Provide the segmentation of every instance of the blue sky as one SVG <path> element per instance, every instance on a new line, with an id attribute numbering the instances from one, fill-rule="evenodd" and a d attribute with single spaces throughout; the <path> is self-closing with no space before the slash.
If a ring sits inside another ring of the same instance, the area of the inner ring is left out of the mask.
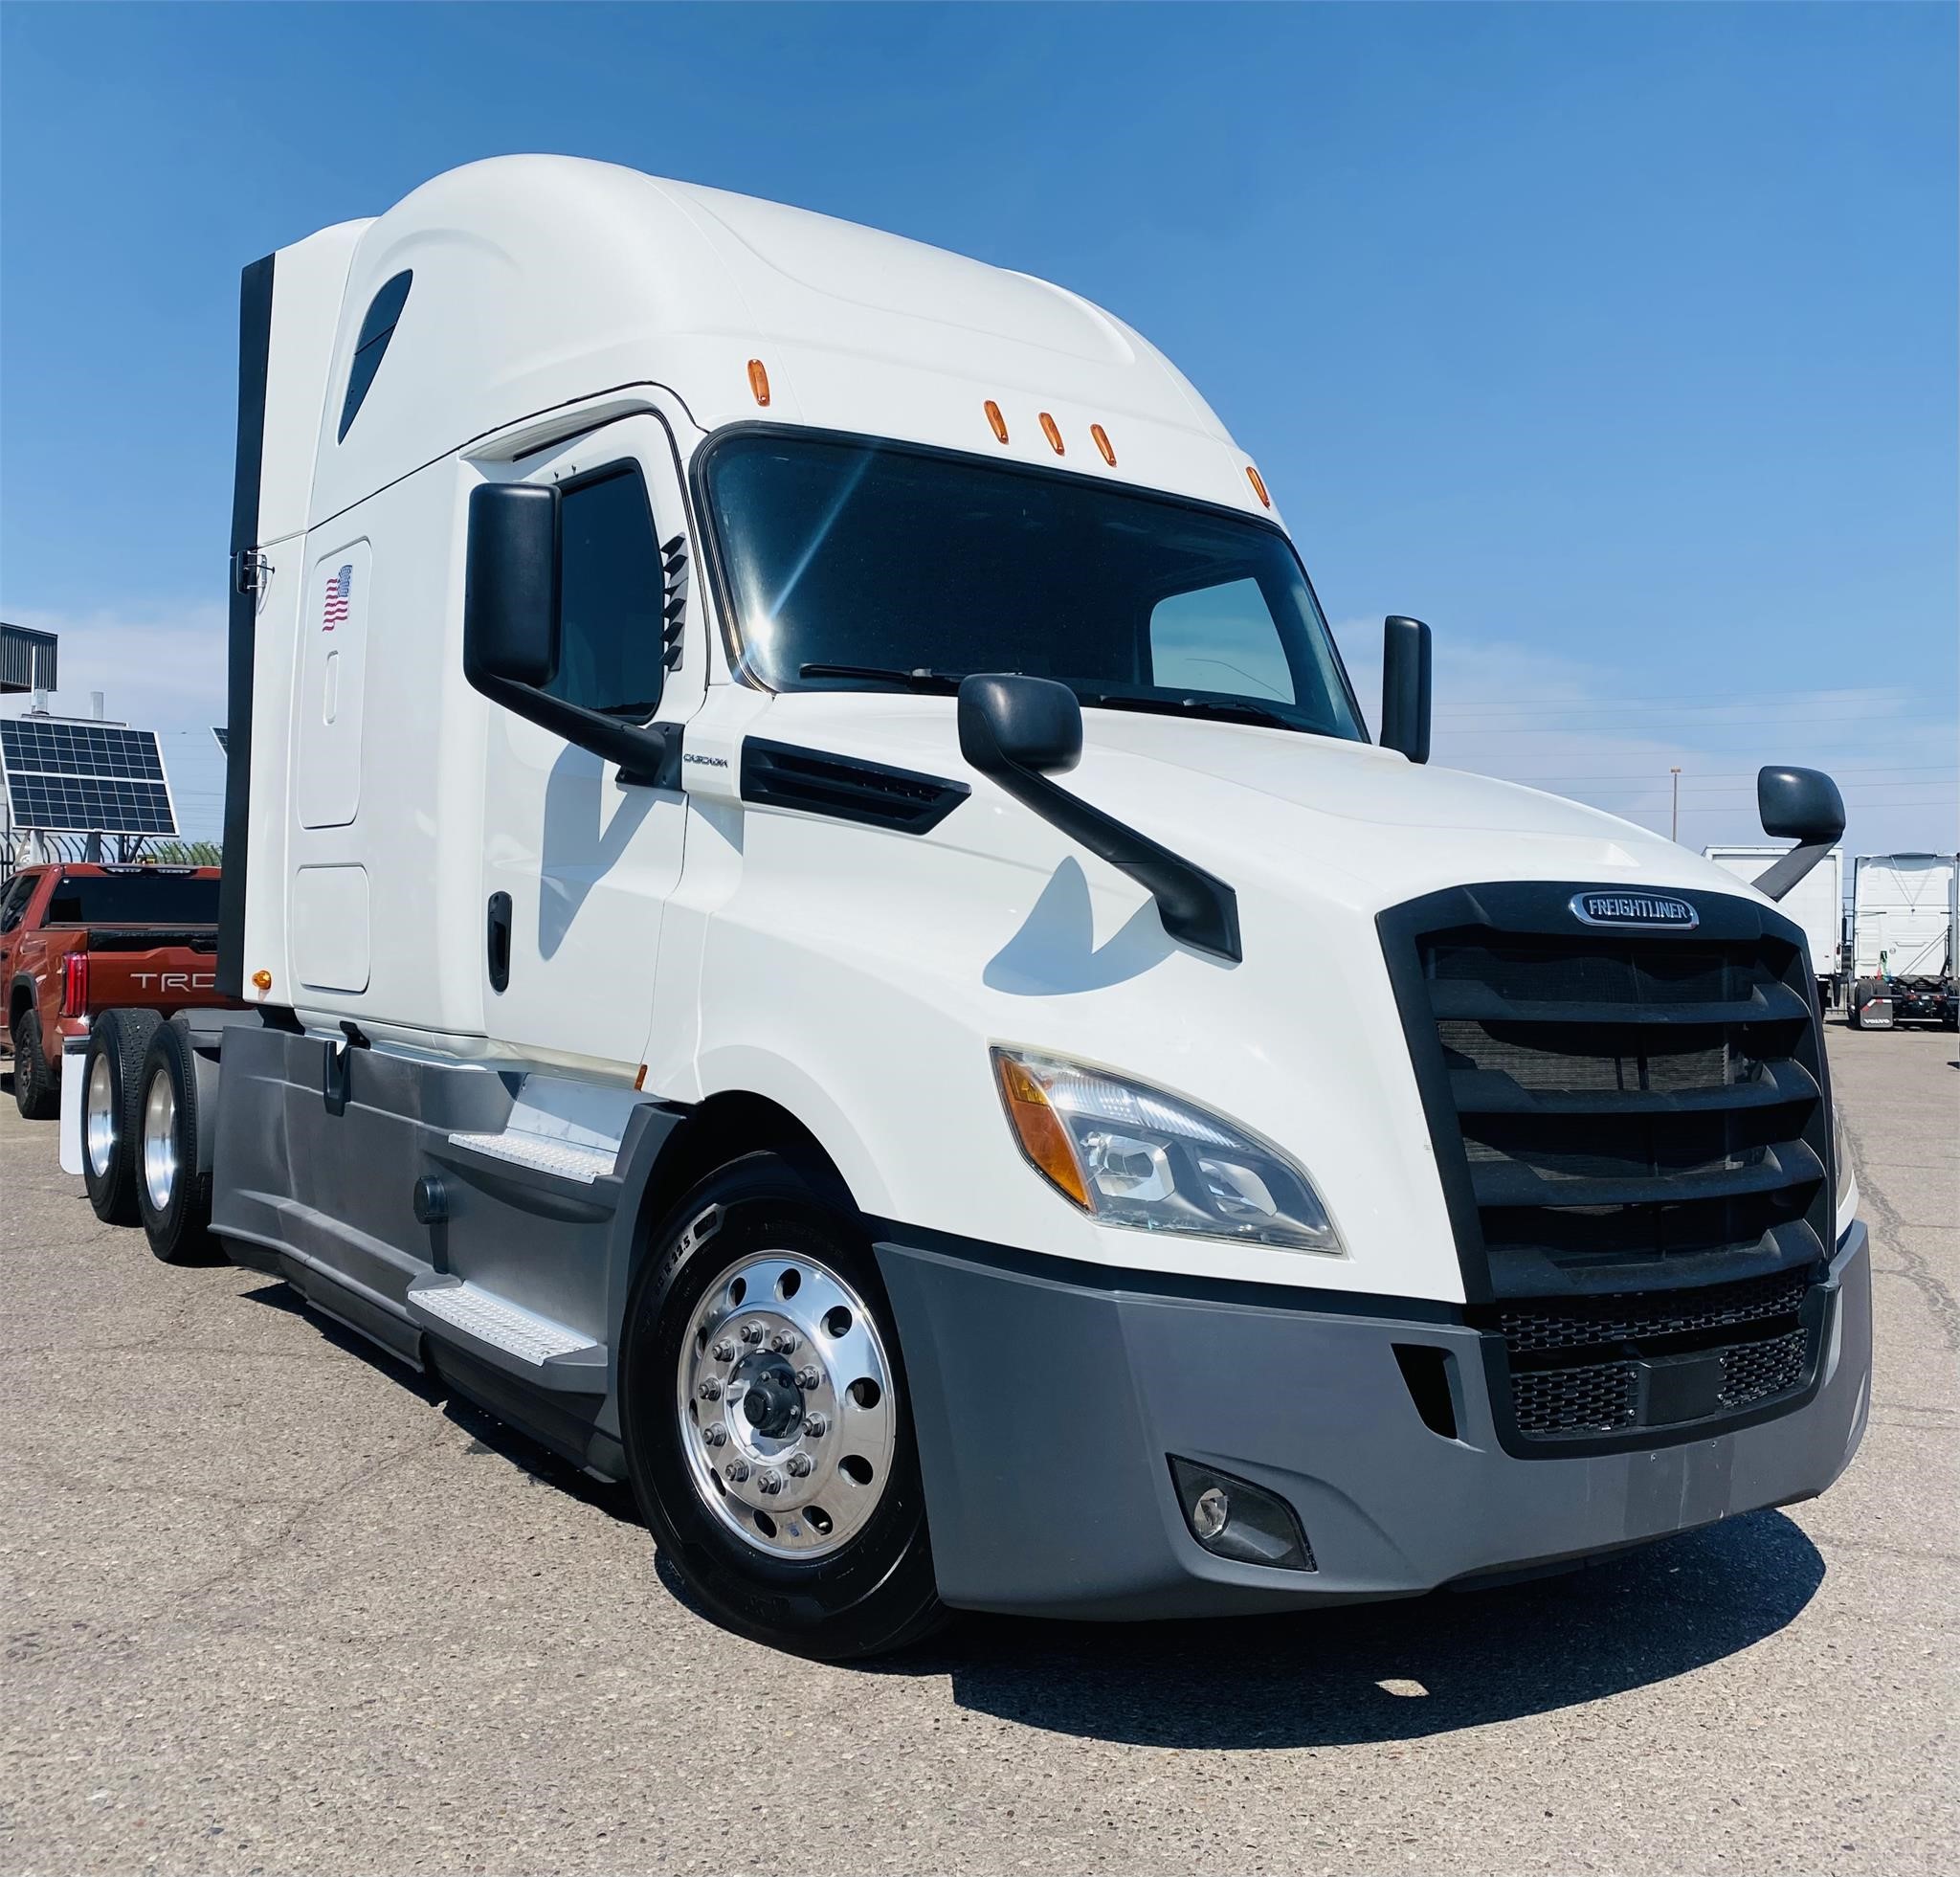
<path id="1" fill-rule="evenodd" d="M 378 212 L 436 170 L 501 150 L 559 149 L 791 201 L 1053 278 L 1119 311 L 1182 364 L 1265 469 L 1368 696 L 1383 612 L 1418 613 L 1438 632 L 1438 758 L 1542 783 L 1665 828 L 1668 765 L 1682 763 L 1684 842 L 1754 837 L 1752 769 L 1765 760 L 1822 763 L 1846 786 L 1856 850 L 1956 844 L 1956 14 L 1950 7 L 639 8 L 12 6 L 0 15 L 0 613 L 63 632 L 64 709 L 106 686 L 111 715 L 165 726 L 187 822 L 213 830 L 220 772 L 201 726 L 222 720 L 221 616 L 230 492 L 238 267 L 324 223 Z"/>

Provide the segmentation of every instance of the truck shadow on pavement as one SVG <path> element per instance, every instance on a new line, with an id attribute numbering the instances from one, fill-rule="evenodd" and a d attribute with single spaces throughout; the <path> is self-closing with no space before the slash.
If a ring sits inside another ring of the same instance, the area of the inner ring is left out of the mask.
<path id="1" fill-rule="evenodd" d="M 1823 1580 L 1823 1557 L 1785 1514 L 1765 1510 L 1666 1540 L 1564 1575 L 1497 1588 L 1273 1618 L 1137 1625 L 1095 1625 L 973 1618 L 905 1659 L 872 1666 L 874 1672 L 948 1675 L 959 1707 L 1054 1732 L 1144 1746 L 1240 1751 L 1411 1740 L 1578 1706 L 1685 1674 L 1748 1649 L 1793 1620 Z"/>

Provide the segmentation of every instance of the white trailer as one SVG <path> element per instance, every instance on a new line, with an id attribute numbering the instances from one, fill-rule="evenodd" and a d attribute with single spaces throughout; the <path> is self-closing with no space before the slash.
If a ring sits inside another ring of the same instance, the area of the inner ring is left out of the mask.
<path id="1" fill-rule="evenodd" d="M 1834 847 L 1779 903 L 1782 910 L 1801 927 L 1821 1002 L 1830 1006 L 1838 975 L 1843 926 L 1843 862 L 1841 849 Z M 1751 884 L 1784 854 L 1782 847 L 1761 844 L 1713 845 L 1704 848 L 1704 857 Z"/>
<path id="2" fill-rule="evenodd" d="M 1960 893 L 1960 857 L 1946 854 L 1911 853 L 1857 857 L 1853 866 L 1851 987 L 1852 1021 L 1860 1027 L 1885 1027 L 1900 1021 L 1929 1021 L 1955 1028 L 1960 1003 L 1955 994 L 1956 893 Z"/>
<path id="3" fill-rule="evenodd" d="M 506 157 L 440 176 L 376 219 L 324 230 L 244 272 L 221 981 L 248 1005 L 226 1026 L 92 1036 L 78 1152 L 100 1212 L 128 1167 L 152 1248 L 183 1260 L 211 1242 L 602 1476 L 631 1481 L 664 1554 L 719 1620 L 789 1649 L 839 1657 L 895 1647 L 962 1607 L 1114 1618 L 1258 1611 L 1397 1596 L 1604 1551 L 1823 1490 L 1850 1461 L 1866 1420 L 1869 1271 L 1797 925 L 1734 875 L 1591 807 L 1428 766 L 1428 628 L 1389 621 L 1382 743 L 1371 743 L 1310 585 L 1259 472 L 1181 373 L 1129 326 L 1062 288 L 797 210 L 568 159 Z M 1765 827 L 1797 843 L 1764 891 L 1779 894 L 1842 833 L 1836 788 L 1811 771 L 1764 772 Z"/>

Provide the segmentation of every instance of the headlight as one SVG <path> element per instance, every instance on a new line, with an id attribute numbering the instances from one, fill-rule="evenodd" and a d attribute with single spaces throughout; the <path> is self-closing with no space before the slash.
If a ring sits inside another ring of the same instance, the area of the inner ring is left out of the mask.
<path id="1" fill-rule="evenodd" d="M 1102 1223 L 1341 1256 L 1345 1249 L 1307 1174 L 1279 1149 L 1214 1114 L 1146 1085 L 1054 1059 L 998 1049 L 991 1052 L 1006 1111 L 1025 1156 L 1058 1191 Z"/>

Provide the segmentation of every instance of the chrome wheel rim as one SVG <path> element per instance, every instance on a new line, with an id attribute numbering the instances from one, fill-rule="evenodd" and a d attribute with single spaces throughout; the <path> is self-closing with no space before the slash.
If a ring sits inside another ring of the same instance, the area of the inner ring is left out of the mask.
<path id="1" fill-rule="evenodd" d="M 884 1496 L 896 1443 L 898 1403 L 893 1374 L 880 1329 L 858 1293 L 821 1262 L 783 1250 L 747 1255 L 720 1273 L 696 1307 L 678 1359 L 676 1409 L 682 1450 L 697 1492 L 714 1516 L 751 1548 L 776 1559 L 809 1559 L 839 1550 L 865 1527 Z"/>
<path id="2" fill-rule="evenodd" d="M 175 1130 L 177 1106 L 167 1072 L 160 1068 L 152 1077 L 145 1099 L 142 1133 L 143 1176 L 152 1210 L 160 1212 L 168 1207 L 178 1173 L 178 1156 Z"/>
<path id="3" fill-rule="evenodd" d="M 84 1094 L 84 1129 L 86 1150 L 91 1169 L 98 1178 L 105 1177 L 109 1172 L 117 1141 L 115 1087 L 108 1058 L 105 1052 L 98 1055 L 90 1069 Z"/>

